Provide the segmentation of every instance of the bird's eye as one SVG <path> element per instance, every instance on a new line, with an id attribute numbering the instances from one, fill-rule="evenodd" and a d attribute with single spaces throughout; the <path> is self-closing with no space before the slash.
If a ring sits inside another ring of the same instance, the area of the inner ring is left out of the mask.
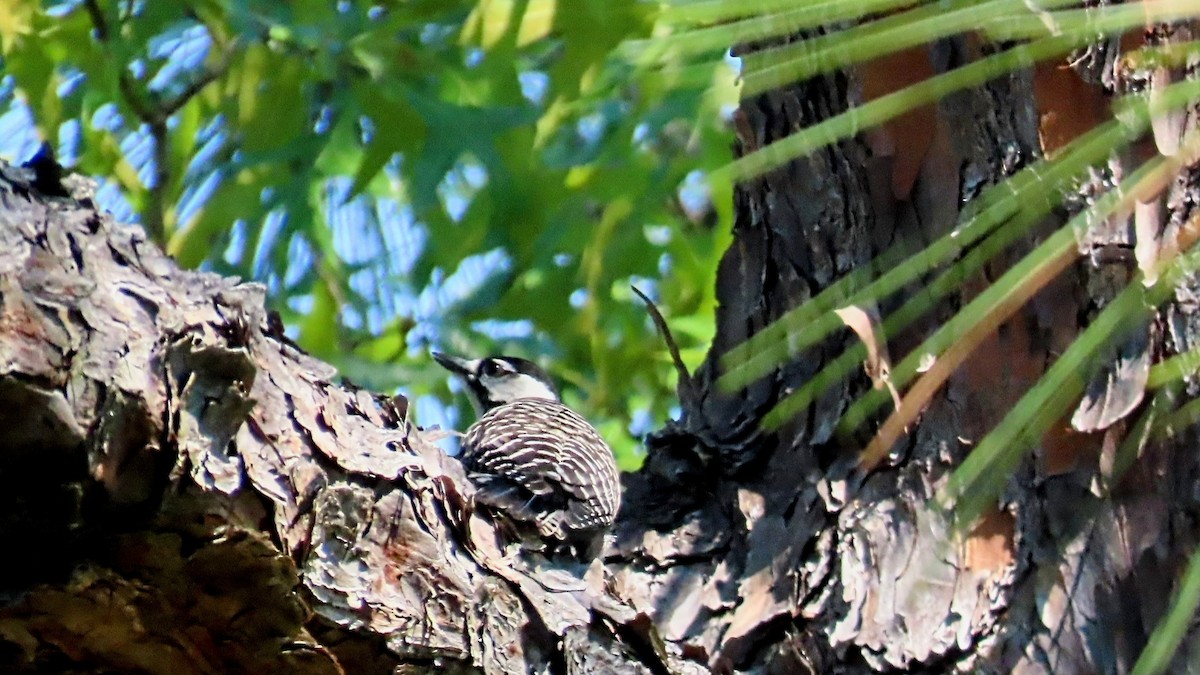
<path id="1" fill-rule="evenodd" d="M 509 373 L 511 371 L 505 365 L 498 361 L 492 360 L 488 360 L 483 365 L 482 371 L 484 376 L 491 377 L 500 377 Z"/>

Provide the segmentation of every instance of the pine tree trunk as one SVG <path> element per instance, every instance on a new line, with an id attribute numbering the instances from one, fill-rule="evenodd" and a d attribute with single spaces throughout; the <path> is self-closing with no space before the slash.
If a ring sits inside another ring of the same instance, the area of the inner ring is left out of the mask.
<path id="1" fill-rule="evenodd" d="M 873 427 L 863 437 L 839 438 L 833 427 L 850 402 L 872 384 L 864 373 L 839 383 L 772 434 L 759 431 L 763 415 L 859 339 L 850 329 L 796 355 L 771 375 L 732 395 L 716 388 L 720 356 L 842 278 L 897 246 L 913 252 L 955 228 L 972 198 L 1102 121 L 1111 92 L 1134 85 L 1112 79 L 1112 45 L 1098 45 L 1070 70 L 1057 63 L 1004 77 L 939 102 L 742 185 L 736 192 L 735 239 L 720 268 L 717 340 L 699 378 L 700 400 L 685 403 L 685 420 L 657 435 L 646 470 L 631 479 L 632 510 L 621 528 L 620 550 L 629 564 L 616 574 L 621 587 L 640 589 L 634 606 L 646 608 L 667 640 L 691 644 L 717 671 L 845 673 L 914 672 L 1116 673 L 1129 671 L 1167 607 L 1197 540 L 1195 430 L 1141 441 L 1133 466 L 1106 495 L 1118 447 L 1145 408 L 1148 364 L 1196 344 L 1196 302 L 1190 279 L 1176 291 L 1176 299 L 1146 324 L 1123 327 L 1073 415 L 1054 423 L 1006 481 L 1002 500 L 959 538 L 931 501 L 950 473 L 1137 271 L 1142 255 L 1133 248 L 1175 239 L 1197 203 L 1193 172 L 1185 171 L 1159 200 L 1153 219 L 1127 213 L 1097 224 L 1082 237 L 1078 259 L 985 341 L 954 374 L 880 466 L 865 474 L 855 462 Z M 848 101 L 875 96 L 980 57 L 969 40 L 953 40 L 866 65 L 853 75 L 822 78 L 747 101 L 736 116 L 737 144 L 743 155 L 845 110 Z M 1054 214 L 948 298 L 926 323 L 888 337 L 893 353 L 906 353 L 1074 211 Z M 1133 171 L 1136 157 L 1117 155 L 1066 203 L 1086 203 L 1081 195 L 1111 189 L 1113 177 Z M 1186 124 L 1168 120 L 1128 155 L 1170 154 Z M 1183 672 L 1196 659 L 1186 645 L 1176 657 L 1174 672 Z M 885 313 L 923 289 L 911 289 L 878 308 Z M 1109 66 L 1093 79 L 1089 63 Z"/>

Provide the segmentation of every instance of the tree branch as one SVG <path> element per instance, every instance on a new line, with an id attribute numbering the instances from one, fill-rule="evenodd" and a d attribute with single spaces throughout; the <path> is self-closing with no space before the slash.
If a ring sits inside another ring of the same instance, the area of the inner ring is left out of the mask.
<path id="1" fill-rule="evenodd" d="M 599 562 L 588 568 L 510 550 L 487 516 L 471 508 L 473 488 L 457 461 L 445 455 L 406 417 L 407 403 L 335 383 L 335 370 L 295 349 L 263 307 L 263 287 L 179 269 L 134 227 L 119 226 L 82 203 L 42 196 L 27 173 L 0 166 L 0 325 L 22 328 L 0 331 L 0 403 L 0 438 L 0 478 L 21 474 L 22 458 L 35 458 L 37 480 L 5 484 L 4 497 L 21 506 L 0 524 L 0 537 L 54 515 L 71 555 L 56 547 L 33 547 L 24 579 L 0 578 L 30 600 L 1 614 L 29 630 L 27 658 L 56 654 L 55 641 L 64 638 L 102 670 L 126 667 L 104 636 L 119 635 L 130 645 L 119 652 L 176 644 L 179 655 L 219 670 L 255 665 L 294 672 L 296 653 L 283 645 L 303 643 L 307 658 L 330 665 L 333 651 L 374 638 L 387 648 L 371 657 L 394 663 L 456 663 L 496 672 L 542 671 L 575 658 L 607 659 L 617 672 L 646 667 L 662 672 L 667 666 L 645 660 L 674 659 L 673 671 L 689 667 L 675 654 L 642 648 L 659 642 L 650 623 L 607 590 L 608 573 Z M 342 668 L 364 670 L 360 646 L 335 656 Z M 75 492 L 46 488 L 74 481 L 89 498 L 71 501 Z M 320 641 L 332 631 L 338 631 L 337 645 Z M 212 652 L 211 641 L 231 648 Z"/>
<path id="2" fill-rule="evenodd" d="M 106 47 L 106 51 L 117 69 L 118 86 L 123 99 L 139 120 L 148 127 L 154 147 L 155 170 L 153 183 L 148 189 L 148 205 L 143 214 L 144 223 L 153 241 L 163 246 L 166 242 L 166 213 L 168 207 L 166 193 L 172 180 L 170 160 L 168 119 L 206 87 L 226 73 L 236 52 L 237 39 L 218 46 L 221 55 L 215 64 L 208 65 L 186 86 L 175 96 L 162 101 L 155 101 L 153 97 L 144 96 L 124 60 L 116 57 L 112 48 L 113 34 L 97 0 L 85 0 L 84 5 L 96 30 L 98 40 Z M 209 34 L 216 40 L 215 34 L 210 29 Z"/>

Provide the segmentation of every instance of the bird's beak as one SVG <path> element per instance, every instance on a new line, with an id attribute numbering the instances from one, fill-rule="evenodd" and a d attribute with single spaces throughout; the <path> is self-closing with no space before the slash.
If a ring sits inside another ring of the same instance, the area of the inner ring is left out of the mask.
<path id="1" fill-rule="evenodd" d="M 465 377 L 470 377 L 475 371 L 478 364 L 477 360 L 471 360 L 447 354 L 436 352 L 432 352 L 432 357 L 442 366 L 453 373 Z"/>

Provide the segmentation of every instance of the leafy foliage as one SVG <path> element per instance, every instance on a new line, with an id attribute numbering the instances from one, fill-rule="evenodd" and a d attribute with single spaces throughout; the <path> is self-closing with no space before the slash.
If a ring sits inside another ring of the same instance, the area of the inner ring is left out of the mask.
<path id="1" fill-rule="evenodd" d="M 678 192 L 688 174 L 727 162 L 730 142 L 718 106 L 732 100 L 732 72 L 713 58 L 708 69 L 719 90 L 664 90 L 640 85 L 635 63 L 612 56 L 619 43 L 651 35 L 656 10 L 637 0 L 570 3 L 502 0 L 418 2 L 211 0 L 168 2 L 69 1 L 47 7 L 34 0 L 18 0 L 0 9 L 0 41 L 5 68 L 45 140 L 61 139 L 58 155 L 82 173 L 112 178 L 152 235 L 183 263 L 263 281 L 300 344 L 364 385 L 423 393 L 439 387 L 446 377 L 425 355 L 430 346 L 466 353 L 510 351 L 549 358 L 569 384 L 568 399 L 604 425 L 627 467 L 636 464 L 631 418 L 649 411 L 661 422 L 668 412 L 672 371 L 644 309 L 627 290 L 632 280 L 647 288 L 680 324 L 686 357 L 697 364 L 712 331 L 714 269 L 729 233 L 706 204 L 688 219 Z"/>

